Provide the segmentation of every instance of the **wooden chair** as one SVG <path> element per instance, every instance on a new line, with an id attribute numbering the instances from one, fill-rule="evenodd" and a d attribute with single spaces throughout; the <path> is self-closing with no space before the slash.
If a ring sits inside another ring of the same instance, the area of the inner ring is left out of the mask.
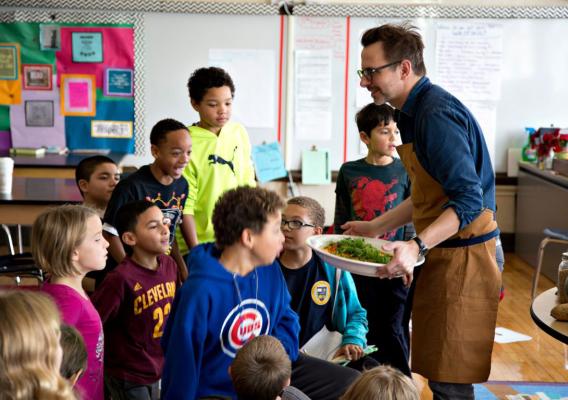
<path id="1" fill-rule="evenodd" d="M 34 261 L 30 253 L 23 253 L 23 254 L 0 256 L 0 287 L 7 287 L 11 288 L 18 287 L 38 287 L 44 282 L 44 275 L 42 269 L 35 265 Z"/>

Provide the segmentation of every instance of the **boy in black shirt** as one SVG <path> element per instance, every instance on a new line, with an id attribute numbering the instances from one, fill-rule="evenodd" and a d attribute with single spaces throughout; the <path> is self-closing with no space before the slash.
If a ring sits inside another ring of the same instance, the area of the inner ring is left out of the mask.
<path id="1" fill-rule="evenodd" d="M 103 227 L 105 239 L 110 243 L 109 252 L 115 262 L 112 268 L 125 257 L 125 252 L 117 232 L 114 226 L 118 211 L 124 204 L 137 200 L 147 200 L 154 203 L 161 209 L 164 217 L 170 219 L 170 249 L 169 254 L 175 259 L 179 269 L 179 277 L 182 282 L 187 278 L 187 268 L 181 256 L 174 239 L 175 228 L 184 220 L 182 212 L 188 193 L 188 185 L 186 180 L 182 177 L 182 173 L 189 160 L 192 147 L 191 138 L 186 126 L 180 122 L 172 119 L 165 119 L 160 121 L 153 127 L 150 135 L 151 153 L 155 160 L 152 164 L 144 166 L 134 173 L 119 182 L 114 191 L 106 210 Z M 110 267 L 107 261 L 107 272 Z"/>

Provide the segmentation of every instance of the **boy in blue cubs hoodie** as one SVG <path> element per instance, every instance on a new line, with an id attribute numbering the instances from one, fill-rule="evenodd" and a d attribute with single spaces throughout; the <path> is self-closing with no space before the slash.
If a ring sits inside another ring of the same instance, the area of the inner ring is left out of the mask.
<path id="1" fill-rule="evenodd" d="M 261 188 L 241 187 L 228 191 L 219 198 L 213 213 L 213 220 L 216 242 L 197 246 L 190 253 L 191 271 L 188 279 L 178 293 L 162 339 L 165 361 L 162 377 L 162 399 L 195 399 L 214 396 L 226 396 L 236 399 L 228 369 L 237 351 L 249 340 L 258 335 L 272 335 L 280 340 L 293 363 L 292 384 L 312 398 L 337 398 L 358 375 L 344 373 L 345 368 L 298 354 L 298 341 L 299 325 L 297 316 L 290 307 L 290 296 L 280 269 L 275 259 L 282 249 L 284 239 L 280 230 L 281 218 L 280 212 L 284 205 L 277 194 Z"/>

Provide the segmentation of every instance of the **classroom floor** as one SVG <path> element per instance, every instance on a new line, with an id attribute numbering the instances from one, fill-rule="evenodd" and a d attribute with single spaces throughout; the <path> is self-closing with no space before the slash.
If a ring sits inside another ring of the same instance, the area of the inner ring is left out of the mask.
<path id="1" fill-rule="evenodd" d="M 533 339 L 529 341 L 506 344 L 495 343 L 492 358 L 492 367 L 489 381 L 568 382 L 568 371 L 564 367 L 564 345 L 539 329 L 530 317 L 530 293 L 534 269 L 512 253 L 507 253 L 503 279 L 506 292 L 503 300 L 500 304 L 497 322 L 497 326 L 506 328 L 532 337 Z M 421 389 L 421 400 L 432 400 L 432 394 L 428 388 L 425 380 L 419 375 L 414 375 Z M 539 293 L 554 286 L 553 282 L 542 275 L 539 281 Z"/>

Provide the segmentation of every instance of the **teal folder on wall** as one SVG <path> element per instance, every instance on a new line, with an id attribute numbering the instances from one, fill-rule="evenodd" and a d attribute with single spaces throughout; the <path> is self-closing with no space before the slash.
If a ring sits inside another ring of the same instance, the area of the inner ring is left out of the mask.
<path id="1" fill-rule="evenodd" d="M 287 176 L 287 171 L 284 166 L 284 162 L 279 144 L 276 142 L 254 146 L 253 146 L 251 155 L 254 163 L 257 179 L 262 183 Z"/>
<path id="2" fill-rule="evenodd" d="M 302 184 L 327 184 L 331 183 L 331 166 L 329 158 L 329 150 L 321 149 L 322 150 L 315 149 L 310 150 L 304 150 L 302 153 Z"/>

